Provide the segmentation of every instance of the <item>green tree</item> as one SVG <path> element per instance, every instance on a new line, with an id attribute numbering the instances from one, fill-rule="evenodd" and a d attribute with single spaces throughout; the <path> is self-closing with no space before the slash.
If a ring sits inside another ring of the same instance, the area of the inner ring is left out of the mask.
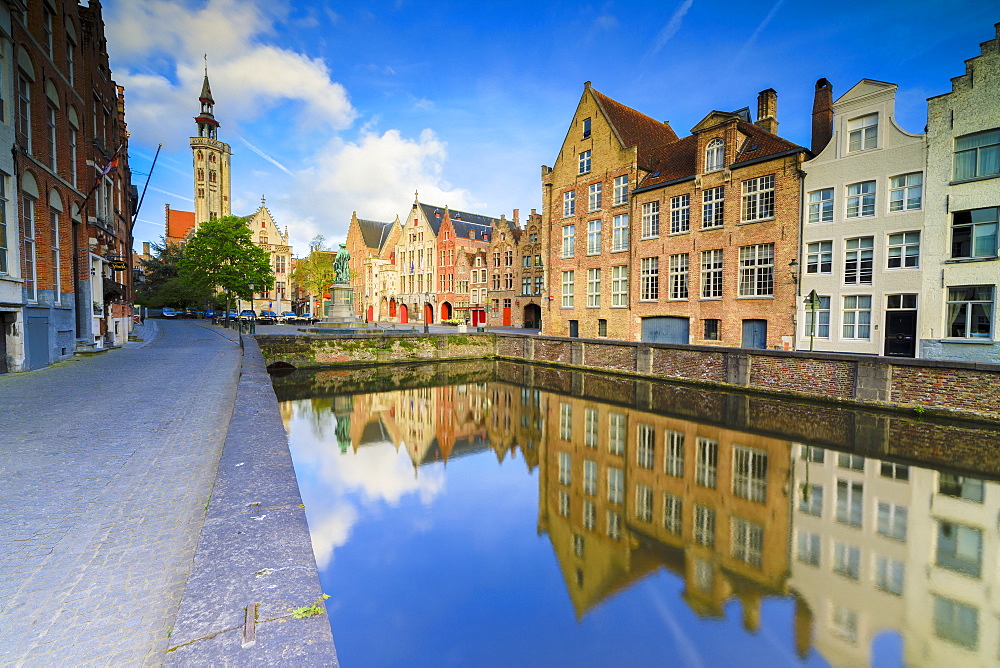
<path id="1" fill-rule="evenodd" d="M 331 251 L 318 250 L 314 249 L 308 257 L 298 260 L 293 275 L 293 279 L 300 287 L 305 288 L 311 295 L 322 295 L 328 292 L 331 285 L 335 282 L 336 272 L 333 266 L 333 261 L 335 254 Z"/>
<path id="2" fill-rule="evenodd" d="M 185 246 L 182 259 L 178 263 L 179 277 L 190 283 L 210 290 L 217 286 L 227 293 L 227 303 L 231 295 L 244 300 L 251 299 L 252 293 L 271 289 L 274 284 L 269 255 L 265 250 L 253 244 L 251 231 L 247 226 L 245 217 L 227 216 L 202 223 Z"/>
<path id="3" fill-rule="evenodd" d="M 168 243 L 161 237 L 160 243 L 151 244 L 152 255 L 151 259 L 144 259 L 141 264 L 144 276 L 143 282 L 136 286 L 137 302 L 149 308 L 202 306 L 211 302 L 212 290 L 193 284 L 179 277 L 179 264 L 184 253 L 184 247 L 177 244 Z"/>

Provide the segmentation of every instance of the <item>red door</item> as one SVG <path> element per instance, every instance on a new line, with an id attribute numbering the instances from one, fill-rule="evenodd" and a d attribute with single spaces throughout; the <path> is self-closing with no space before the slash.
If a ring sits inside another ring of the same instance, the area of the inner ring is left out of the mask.
<path id="1" fill-rule="evenodd" d="M 400 323 L 404 324 L 408 323 L 408 310 L 407 305 L 403 304 L 399 306 L 400 318 Z"/>
<path id="2" fill-rule="evenodd" d="M 424 324 L 433 324 L 433 307 L 429 304 L 425 304 L 424 311 Z"/>
<path id="3" fill-rule="evenodd" d="M 371 323 L 374 319 L 374 312 L 373 305 L 368 306 L 367 315 L 367 321 Z"/>
<path id="4" fill-rule="evenodd" d="M 507 327 L 511 326 L 511 308 L 507 307 L 508 308 L 503 308 L 503 326 L 507 326 Z"/>

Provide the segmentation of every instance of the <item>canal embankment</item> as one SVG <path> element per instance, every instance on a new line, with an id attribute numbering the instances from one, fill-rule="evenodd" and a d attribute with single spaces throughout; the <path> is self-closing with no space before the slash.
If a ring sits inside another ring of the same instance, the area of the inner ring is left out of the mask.
<path id="1" fill-rule="evenodd" d="M 395 334 L 337 336 L 321 335 L 262 335 L 257 337 L 267 366 L 312 368 L 460 359 L 509 359 L 584 371 L 595 371 L 688 383 L 844 404 L 871 406 L 919 415 L 938 415 L 1000 422 L 1000 365 L 989 364 L 792 351 L 763 350 L 524 335 L 491 332 L 463 334 Z"/>
<path id="2" fill-rule="evenodd" d="M 278 406 L 259 346 L 252 337 L 242 336 L 243 359 L 233 412 L 192 568 L 169 639 L 165 663 L 173 665 L 288 665 L 339 666 L 319 578 L 304 510 Z"/>

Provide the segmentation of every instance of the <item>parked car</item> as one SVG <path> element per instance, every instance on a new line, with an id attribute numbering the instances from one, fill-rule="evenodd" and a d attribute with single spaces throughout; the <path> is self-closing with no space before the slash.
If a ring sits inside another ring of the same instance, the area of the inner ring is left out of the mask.
<path id="1" fill-rule="evenodd" d="M 277 320 L 277 314 L 273 311 L 267 310 L 263 310 L 258 317 L 257 320 L 259 324 L 274 324 Z"/>
<path id="2" fill-rule="evenodd" d="M 299 321 L 307 324 L 311 324 L 315 322 L 312 314 L 307 312 L 302 314 L 299 318 Z"/>
<path id="3" fill-rule="evenodd" d="M 233 310 L 232 310 L 228 312 L 228 318 L 231 319 L 239 319 L 240 315 L 239 313 Z"/>
<path id="4" fill-rule="evenodd" d="M 161 308 L 161 314 L 163 318 L 176 318 L 178 314 L 176 310 L 172 308 L 168 307 Z"/>
<path id="5" fill-rule="evenodd" d="M 280 323 L 291 323 L 295 321 L 299 316 L 293 312 L 283 312 L 278 316 L 277 321 Z"/>
<path id="6" fill-rule="evenodd" d="M 243 309 L 239 314 L 239 320 L 256 320 L 256 315 L 254 311 L 249 309 Z"/>
<path id="7" fill-rule="evenodd" d="M 204 317 L 207 319 L 214 318 L 217 316 L 217 312 L 215 310 L 209 309 L 204 312 Z"/>

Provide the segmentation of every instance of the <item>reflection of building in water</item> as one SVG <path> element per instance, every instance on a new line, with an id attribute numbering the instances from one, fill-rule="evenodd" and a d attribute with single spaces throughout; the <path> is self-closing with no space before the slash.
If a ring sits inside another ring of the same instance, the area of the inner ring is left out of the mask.
<path id="1" fill-rule="evenodd" d="M 745 628 L 755 631 L 759 627 L 760 602 L 766 596 L 787 596 L 789 513 L 789 442 L 569 397 L 549 397 L 552 414 L 544 441 L 540 487 L 539 531 L 547 532 L 556 552 L 578 617 L 616 592 L 662 566 L 685 579 L 684 600 L 701 616 L 723 616 L 725 602 L 734 596 L 742 602 Z"/>
<path id="2" fill-rule="evenodd" d="M 902 633 L 906 665 L 992 665 L 997 661 L 1000 635 L 1000 605 L 993 591 L 998 571 L 998 514 L 1000 510 L 1000 485 L 798 444 L 794 449 L 794 517 L 792 574 L 790 585 L 797 595 L 798 641 L 808 644 L 810 632 L 816 649 L 834 665 L 864 664 L 870 661 L 872 643 L 881 633 Z"/>
<path id="3" fill-rule="evenodd" d="M 530 472 L 538 465 L 539 444 L 544 436 L 544 414 L 542 392 L 537 389 L 492 382 L 489 386 L 490 396 L 490 412 L 487 424 L 487 432 L 490 446 L 496 454 L 498 462 L 502 462 L 508 457 L 514 458 L 520 449 Z"/>

